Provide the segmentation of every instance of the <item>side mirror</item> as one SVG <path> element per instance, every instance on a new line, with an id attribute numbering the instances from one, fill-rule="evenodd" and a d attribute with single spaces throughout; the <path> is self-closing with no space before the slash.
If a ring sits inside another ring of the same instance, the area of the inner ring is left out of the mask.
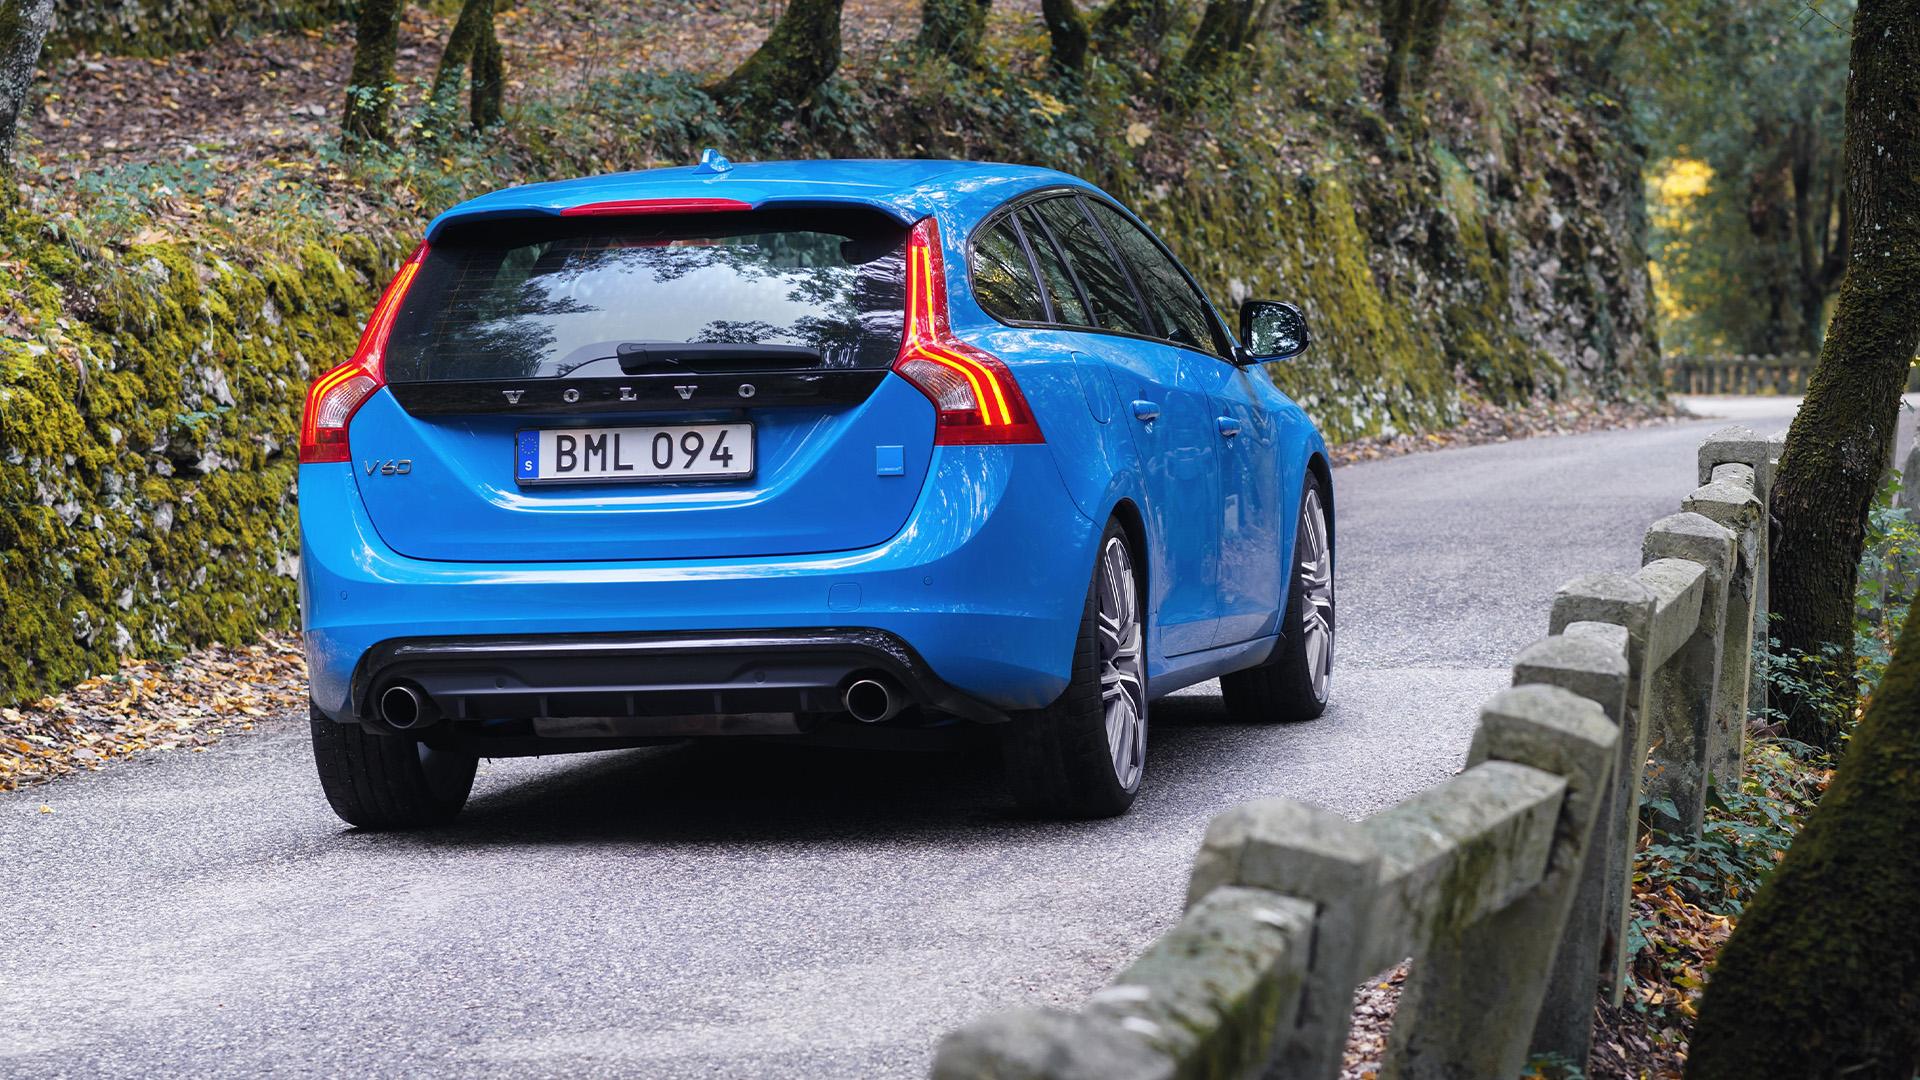
<path id="1" fill-rule="evenodd" d="M 1242 364 L 1289 360 L 1303 353 L 1312 342 L 1303 313 L 1291 303 L 1257 300 L 1244 303 L 1241 309 Z"/>

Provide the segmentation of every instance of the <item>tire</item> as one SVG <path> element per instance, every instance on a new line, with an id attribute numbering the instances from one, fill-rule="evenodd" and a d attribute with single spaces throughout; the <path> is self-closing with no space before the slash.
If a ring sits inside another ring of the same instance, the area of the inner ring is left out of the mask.
<path id="1" fill-rule="evenodd" d="M 1288 604 L 1282 620 L 1282 639 L 1268 660 L 1258 666 L 1223 676 L 1222 685 L 1227 712 L 1234 721 L 1256 723 L 1311 720 L 1323 715 L 1328 701 L 1334 653 L 1335 599 L 1331 537 L 1322 482 L 1310 472 L 1302 496 Z"/>
<path id="2" fill-rule="evenodd" d="M 1006 730 L 1004 749 L 1005 778 L 1019 808 L 1036 816 L 1072 819 L 1111 817 L 1125 812 L 1133 802 L 1144 774 L 1147 724 L 1147 694 L 1144 649 L 1146 623 L 1141 604 L 1141 579 L 1134 566 L 1135 554 L 1117 523 L 1109 523 L 1100 541 L 1094 574 L 1085 599 L 1068 688 L 1051 706 L 1016 716 Z"/>
<path id="3" fill-rule="evenodd" d="M 398 830 L 445 824 L 460 812 L 470 793 L 478 762 L 474 755 L 428 748 L 416 738 L 401 734 L 375 734 L 354 723 L 337 723 L 310 707 L 310 722 L 315 759 L 322 788 L 335 813 L 349 825 L 372 831 Z"/>

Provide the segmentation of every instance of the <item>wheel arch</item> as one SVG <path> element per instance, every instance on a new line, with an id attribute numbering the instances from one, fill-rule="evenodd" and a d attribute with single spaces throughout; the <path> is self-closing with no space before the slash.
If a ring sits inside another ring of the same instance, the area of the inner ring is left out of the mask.
<path id="1" fill-rule="evenodd" d="M 1319 480 L 1324 499 L 1327 521 L 1329 553 L 1334 559 L 1337 567 L 1337 515 L 1335 511 L 1335 495 L 1331 472 L 1331 467 L 1324 454 L 1316 450 L 1308 459 L 1307 468 L 1310 474 Z"/>
<path id="2" fill-rule="evenodd" d="M 1147 588 L 1151 581 L 1151 547 L 1148 542 L 1144 518 L 1136 503 L 1127 497 L 1121 497 L 1114 506 L 1108 517 L 1118 522 L 1135 553 L 1136 575 L 1141 579 L 1138 583 L 1143 599 L 1148 596 Z M 1143 610 L 1143 620 L 1147 616 Z"/>

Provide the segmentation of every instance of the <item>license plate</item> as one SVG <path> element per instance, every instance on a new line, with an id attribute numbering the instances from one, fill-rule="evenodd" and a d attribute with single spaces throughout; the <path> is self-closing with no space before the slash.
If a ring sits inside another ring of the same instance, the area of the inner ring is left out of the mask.
<path id="1" fill-rule="evenodd" d="M 520 484 L 747 478 L 754 473 L 754 431 L 751 423 L 727 423 L 654 426 L 525 430 L 518 432 L 515 475 Z"/>

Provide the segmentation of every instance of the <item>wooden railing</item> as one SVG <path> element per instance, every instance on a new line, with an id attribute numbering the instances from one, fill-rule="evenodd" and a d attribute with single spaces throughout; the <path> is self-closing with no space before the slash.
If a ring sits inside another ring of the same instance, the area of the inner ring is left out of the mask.
<path id="1" fill-rule="evenodd" d="M 1383 1063 L 1382 1077 L 1516 1077 L 1533 1053 L 1585 1062 L 1596 995 L 1624 991 L 1630 870 L 1643 804 L 1666 830 L 1698 835 L 1711 784 L 1738 781 L 1746 717 L 1759 701 L 1748 671 L 1756 614 L 1765 611 L 1767 496 L 1780 444 L 1735 426 L 1714 434 L 1700 449 L 1700 488 L 1647 531 L 1637 572 L 1583 575 L 1557 591 L 1546 637 L 1523 650 L 1513 666 L 1513 685 L 1485 703 L 1463 773 L 1358 823 L 1284 798 L 1243 803 L 1212 820 L 1193 868 L 1184 918 L 1076 1013 L 1029 1008 L 984 1017 L 944 1038 L 932 1066 L 936 1080 L 1291 1076 L 1317 1080 L 1339 1076 L 1355 985 L 1411 957 Z"/>
<path id="2" fill-rule="evenodd" d="M 1807 353 L 1774 355 L 1672 355 L 1663 359 L 1661 370 L 1664 386 L 1670 393 L 1736 395 L 1804 394 L 1818 357 Z M 1920 391 L 1920 367 L 1909 374 L 1908 392 Z"/>

